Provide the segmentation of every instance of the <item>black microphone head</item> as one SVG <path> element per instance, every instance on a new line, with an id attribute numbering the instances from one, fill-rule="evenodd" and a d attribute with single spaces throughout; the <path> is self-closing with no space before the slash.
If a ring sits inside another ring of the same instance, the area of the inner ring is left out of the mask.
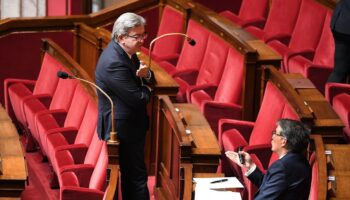
<path id="1" fill-rule="evenodd" d="M 194 39 L 190 38 L 189 37 L 188 42 L 191 46 L 195 46 L 196 45 L 196 41 Z"/>
<path id="2" fill-rule="evenodd" d="M 64 79 L 70 78 L 69 74 L 65 72 L 61 71 L 58 71 L 57 74 L 58 77 Z"/>

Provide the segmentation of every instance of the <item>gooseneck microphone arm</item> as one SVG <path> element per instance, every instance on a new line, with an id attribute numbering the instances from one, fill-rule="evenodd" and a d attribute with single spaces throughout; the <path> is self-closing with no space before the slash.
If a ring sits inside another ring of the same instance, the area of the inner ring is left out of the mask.
<path id="1" fill-rule="evenodd" d="M 176 35 L 185 37 L 186 38 L 188 43 L 192 46 L 194 46 L 196 42 L 195 41 L 195 40 L 191 38 L 191 37 L 186 34 L 182 33 L 175 32 L 173 33 L 169 33 L 163 34 L 153 39 L 150 43 L 149 47 L 149 51 L 148 56 L 149 56 L 148 61 L 148 67 L 151 67 L 151 54 L 153 46 L 154 43 L 159 39 L 170 36 L 176 36 Z"/>
<path id="2" fill-rule="evenodd" d="M 117 139 L 117 132 L 115 131 L 114 116 L 114 112 L 115 112 L 114 108 L 114 104 L 112 100 L 108 94 L 102 90 L 99 86 L 92 82 L 77 77 L 72 75 L 69 75 L 68 73 L 60 71 L 58 71 L 57 74 L 58 77 L 64 79 L 68 79 L 66 78 L 72 79 L 76 79 L 83 82 L 87 83 L 93 86 L 101 92 L 109 101 L 111 105 L 111 127 L 110 138 L 109 142 L 114 143 L 118 142 Z"/>

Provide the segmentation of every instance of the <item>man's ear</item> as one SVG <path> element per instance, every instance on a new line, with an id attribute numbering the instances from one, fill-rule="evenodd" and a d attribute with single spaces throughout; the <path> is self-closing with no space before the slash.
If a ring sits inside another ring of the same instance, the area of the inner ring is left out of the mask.
<path id="1" fill-rule="evenodd" d="M 286 147 L 288 142 L 287 139 L 283 139 L 281 143 L 282 147 Z"/>

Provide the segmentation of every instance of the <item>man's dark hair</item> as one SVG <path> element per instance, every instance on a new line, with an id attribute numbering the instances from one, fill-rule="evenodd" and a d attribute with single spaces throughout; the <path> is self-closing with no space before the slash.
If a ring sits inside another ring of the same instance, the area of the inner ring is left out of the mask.
<path id="1" fill-rule="evenodd" d="M 287 144 L 286 149 L 291 152 L 301 153 L 305 151 L 307 149 L 310 139 L 309 135 L 310 135 L 311 130 L 303 123 L 299 121 L 288 119 L 282 119 L 277 122 L 277 126 L 278 125 L 282 128 L 281 135 L 287 139 Z"/>

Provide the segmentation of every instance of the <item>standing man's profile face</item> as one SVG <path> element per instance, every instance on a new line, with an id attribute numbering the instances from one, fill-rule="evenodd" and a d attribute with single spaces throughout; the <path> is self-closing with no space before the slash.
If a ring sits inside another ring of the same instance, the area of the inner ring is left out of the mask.
<path id="1" fill-rule="evenodd" d="M 143 26 L 138 26 L 133 28 L 132 28 L 129 30 L 127 35 L 120 36 L 119 38 L 119 42 L 123 47 L 124 50 L 130 55 L 134 54 L 139 51 L 140 51 L 142 46 L 144 42 L 144 40 L 147 36 L 147 34 L 145 32 L 145 27 Z"/>

